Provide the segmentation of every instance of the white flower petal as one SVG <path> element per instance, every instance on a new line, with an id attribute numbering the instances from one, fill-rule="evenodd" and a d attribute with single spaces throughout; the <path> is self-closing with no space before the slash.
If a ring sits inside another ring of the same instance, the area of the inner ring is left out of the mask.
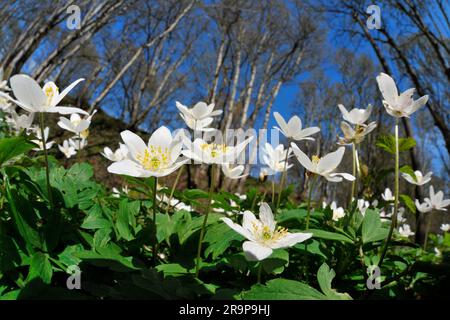
<path id="1" fill-rule="evenodd" d="M 128 148 L 132 156 L 132 157 L 136 158 L 137 155 L 144 152 L 144 151 L 147 147 L 145 143 L 139 136 L 128 130 L 126 130 L 121 133 L 121 136 L 124 142 Z"/>
<path id="2" fill-rule="evenodd" d="M 288 233 L 287 235 L 278 241 L 271 245 L 272 250 L 273 249 L 278 249 L 287 248 L 293 246 L 298 243 L 302 242 L 312 237 L 313 233 Z"/>
<path id="3" fill-rule="evenodd" d="M 248 261 L 260 261 L 265 259 L 271 255 L 273 251 L 271 248 L 263 246 L 260 244 L 255 242 L 249 241 L 247 241 L 243 243 L 243 249 L 245 256 Z"/>
<path id="4" fill-rule="evenodd" d="M 108 172 L 116 174 L 125 175 L 136 177 L 144 177 L 146 176 L 144 172 L 134 161 L 127 159 L 121 161 L 115 162 L 108 167 L 107 170 Z"/>

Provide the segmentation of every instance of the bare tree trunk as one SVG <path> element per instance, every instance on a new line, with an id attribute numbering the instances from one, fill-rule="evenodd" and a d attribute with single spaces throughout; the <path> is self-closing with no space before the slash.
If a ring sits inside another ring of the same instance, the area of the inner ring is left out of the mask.
<path id="1" fill-rule="evenodd" d="M 234 74 L 232 82 L 231 94 L 230 94 L 228 111 L 228 115 L 226 120 L 225 129 L 230 127 L 233 120 L 233 115 L 235 104 L 235 99 L 237 91 L 237 87 L 239 82 L 240 74 L 241 63 L 242 53 L 242 49 L 238 43 L 239 48 L 237 50 L 236 58 L 234 62 L 234 68 L 235 66 Z"/>
<path id="2" fill-rule="evenodd" d="M 182 11 L 168 27 L 161 33 L 143 46 L 139 48 L 131 58 L 122 68 L 119 72 L 114 78 L 104 89 L 94 101 L 90 108 L 90 112 L 102 101 L 114 86 L 123 76 L 128 70 L 137 60 L 145 48 L 148 48 L 154 45 L 158 40 L 162 39 L 168 35 L 173 31 L 180 21 L 192 8 L 196 1 L 194 0 L 187 6 Z"/>

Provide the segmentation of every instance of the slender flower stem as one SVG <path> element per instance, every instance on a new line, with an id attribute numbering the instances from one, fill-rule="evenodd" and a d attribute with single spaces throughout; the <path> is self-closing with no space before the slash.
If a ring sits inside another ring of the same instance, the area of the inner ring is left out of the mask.
<path id="1" fill-rule="evenodd" d="M 44 126 L 44 113 L 40 112 L 39 115 L 40 128 L 41 136 L 41 140 L 44 153 L 44 158 L 46 173 L 46 180 L 48 196 L 51 208 L 53 209 L 53 199 L 51 190 L 50 179 L 50 172 L 48 158 L 48 153 L 46 145 L 46 141 L 44 131 L 45 131 Z"/>
<path id="2" fill-rule="evenodd" d="M 306 226 L 306 230 L 310 229 L 309 228 L 310 215 L 311 205 L 310 207 L 311 202 L 311 198 L 314 185 L 315 184 L 316 176 L 313 176 L 313 177 L 310 184 L 309 189 L 307 204 L 307 213 Z"/>
<path id="3" fill-rule="evenodd" d="M 157 200 L 157 192 L 158 178 L 156 177 L 154 177 L 153 194 L 153 211 L 153 215 L 154 233 L 155 237 L 153 246 L 152 250 L 153 258 L 154 263 L 156 263 L 157 251 L 157 227 L 156 220 Z"/>
<path id="4" fill-rule="evenodd" d="M 353 159 L 352 163 L 353 165 L 353 169 L 352 173 L 355 178 L 355 179 L 352 183 L 351 196 L 349 206 L 352 202 L 354 198 L 355 200 L 356 184 L 357 179 L 356 166 L 357 166 L 356 159 L 356 144 L 354 143 L 352 143 L 352 153 Z"/>
<path id="5" fill-rule="evenodd" d="M 394 203 L 394 212 L 392 216 L 392 220 L 387 239 L 383 248 L 382 252 L 378 266 L 381 267 L 383 261 L 387 252 L 388 246 L 390 241 L 392 237 L 393 231 L 397 223 L 398 208 L 399 198 L 399 146 L 398 123 L 398 118 L 396 118 L 395 131 L 395 185 L 394 198 L 395 196 Z"/>
<path id="6" fill-rule="evenodd" d="M 166 210 L 166 215 L 168 215 L 168 212 L 171 205 L 170 204 L 173 197 L 174 192 L 178 184 L 182 172 L 184 167 L 182 166 L 178 171 L 176 178 L 172 187 L 170 195 L 168 200 L 168 204 Z"/>
<path id="7" fill-rule="evenodd" d="M 262 260 L 261 262 L 260 260 L 258 269 L 257 274 L 257 283 L 260 284 L 261 282 L 262 266 Z"/>
<path id="8" fill-rule="evenodd" d="M 275 182 L 276 181 L 272 180 L 272 205 L 276 204 L 275 203 Z"/>
<path id="9" fill-rule="evenodd" d="M 428 241 L 428 237 L 430 226 L 431 218 L 432 210 L 427 217 L 426 229 L 425 233 L 425 237 L 424 242 L 423 249 L 426 250 Z"/>
<path id="10" fill-rule="evenodd" d="M 198 278 L 200 269 L 202 244 L 203 240 L 208 217 L 211 205 L 214 186 L 215 180 L 215 166 L 211 164 L 211 179 L 210 184 L 208 201 L 204 218 L 200 234 L 198 245 L 197 255 L 196 262 L 196 270 L 195 274 L 196 278 Z"/>
<path id="11" fill-rule="evenodd" d="M 276 207 L 276 210 L 273 212 L 276 214 L 278 210 L 280 204 L 282 192 L 284 187 L 285 179 L 286 181 L 287 168 L 287 164 L 290 147 L 288 147 L 286 151 L 286 155 L 285 159 L 284 170 L 282 174 L 279 191 Z"/>

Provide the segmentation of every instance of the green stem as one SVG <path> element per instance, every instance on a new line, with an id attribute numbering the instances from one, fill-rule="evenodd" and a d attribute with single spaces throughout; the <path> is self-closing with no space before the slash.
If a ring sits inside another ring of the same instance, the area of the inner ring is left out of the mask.
<path id="1" fill-rule="evenodd" d="M 356 144 L 354 143 L 352 143 L 352 149 L 353 165 L 353 169 L 352 173 L 355 178 L 355 179 L 352 183 L 351 196 L 350 201 L 350 205 L 355 198 L 356 184 L 357 177 L 356 170 Z"/>
<path id="2" fill-rule="evenodd" d="M 44 154 L 44 158 L 46 173 L 46 180 L 48 196 L 51 208 L 53 209 L 53 199 L 51 190 L 50 179 L 50 172 L 48 158 L 48 153 L 46 145 L 45 137 L 44 130 L 45 132 L 44 125 L 44 113 L 40 112 L 39 115 L 40 128 L 41 136 L 41 140 L 43 148 Z"/>
<path id="3" fill-rule="evenodd" d="M 166 210 L 166 215 L 168 215 L 168 211 L 169 211 L 171 205 L 170 204 L 173 197 L 174 192 L 178 184 L 182 172 L 184 167 L 182 166 L 179 170 L 177 174 L 176 178 L 172 187 L 170 195 L 168 200 L 168 204 Z"/>
<path id="4" fill-rule="evenodd" d="M 154 234 L 154 241 L 152 250 L 153 258 L 154 263 L 156 264 L 157 254 L 157 227 L 156 220 L 157 200 L 157 192 L 158 178 L 154 176 L 153 195 L 153 214 Z"/>
<path id="5" fill-rule="evenodd" d="M 215 179 L 215 167 L 213 164 L 211 167 L 211 179 L 210 184 L 208 201 L 206 209 L 205 215 L 200 234 L 198 245 L 197 255 L 196 262 L 196 270 L 195 274 L 196 278 L 198 278 L 200 269 L 202 244 L 208 217 L 211 205 Z"/>
<path id="6" fill-rule="evenodd" d="M 306 230 L 310 229 L 309 228 L 310 214 L 311 205 L 310 207 L 311 202 L 311 198 L 314 185 L 315 184 L 316 176 L 313 176 L 311 183 L 309 187 L 308 199 L 307 204 L 307 215 L 306 226 Z"/>
<path id="7" fill-rule="evenodd" d="M 424 242 L 423 249 L 426 250 L 428 241 L 428 236 L 430 228 L 431 215 L 432 213 L 431 211 L 427 217 L 427 222 L 426 226 L 425 237 Z"/>
<path id="8" fill-rule="evenodd" d="M 287 164 L 290 147 L 288 147 L 286 151 L 286 155 L 285 159 L 284 170 L 282 174 L 279 191 L 276 207 L 275 214 L 277 213 L 280 203 L 286 177 L 287 171 Z"/>
<path id="9" fill-rule="evenodd" d="M 260 284 L 261 282 L 262 266 L 262 260 L 261 262 L 260 260 L 258 269 L 257 274 L 257 283 Z"/>
<path id="10" fill-rule="evenodd" d="M 398 123 L 398 118 L 396 118 L 395 131 L 395 188 L 394 195 L 395 199 L 394 200 L 394 212 L 392 218 L 391 224 L 387 238 L 384 246 L 382 252 L 378 266 L 381 268 L 382 263 L 386 255 L 390 240 L 391 240 L 393 232 L 397 222 L 398 207 L 399 199 L 399 146 Z"/>
<path id="11" fill-rule="evenodd" d="M 275 203 L 275 182 L 276 181 L 272 180 L 272 205 L 276 204 Z"/>

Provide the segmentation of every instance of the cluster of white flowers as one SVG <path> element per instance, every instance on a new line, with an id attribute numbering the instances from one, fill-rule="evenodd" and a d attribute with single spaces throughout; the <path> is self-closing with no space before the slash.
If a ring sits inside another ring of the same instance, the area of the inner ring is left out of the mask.
<path id="1" fill-rule="evenodd" d="M 113 163 L 106 169 L 111 173 L 136 177 L 163 177 L 171 174 L 189 161 L 199 164 L 219 166 L 226 177 L 230 179 L 239 179 L 246 176 L 244 165 L 234 165 L 254 137 L 250 137 L 234 145 L 218 142 L 208 142 L 201 138 L 190 139 L 183 129 L 174 135 L 166 126 L 160 126 L 150 137 L 146 144 L 136 133 L 126 130 L 120 134 L 123 141 L 115 152 L 106 146 L 101 154 Z M 0 108 L 9 112 L 8 122 L 14 130 L 35 134 L 36 151 L 50 149 L 56 141 L 49 141 L 49 128 L 42 125 L 38 128 L 32 125 L 36 114 L 57 113 L 71 117 L 60 117 L 57 126 L 75 135 L 64 141 L 58 147 L 66 158 L 70 158 L 86 146 L 90 126 L 96 110 L 89 114 L 82 109 L 59 105 L 63 98 L 79 83 L 85 79 L 78 79 L 60 93 L 55 83 L 47 81 L 42 88 L 32 77 L 21 74 L 10 77 L 10 89 L 0 70 Z M 282 143 L 274 146 L 266 142 L 263 148 L 263 162 L 265 166 L 261 172 L 265 175 L 285 174 L 294 165 L 289 163 L 289 158 L 293 155 L 306 170 L 309 176 L 321 176 L 330 182 L 353 181 L 357 178 L 352 174 L 335 171 L 342 161 L 345 151 L 345 145 L 356 145 L 363 141 L 366 136 L 376 128 L 377 124 L 373 122 L 367 123 L 373 109 L 371 105 L 364 109 L 355 108 L 349 111 L 340 103 L 338 107 L 344 119 L 340 124 L 344 135 L 338 139 L 339 148 L 321 157 L 317 155 L 307 156 L 298 145 L 299 141 L 314 141 L 313 135 L 321 130 L 317 127 L 303 128 L 301 119 L 297 116 L 292 116 L 287 122 L 278 112 L 273 113 L 278 126 L 273 127 L 283 134 L 288 142 L 286 148 Z M 232 200 L 229 205 L 234 209 L 229 212 L 212 207 L 217 212 L 242 215 L 242 226 L 227 218 L 221 218 L 227 225 L 247 239 L 243 244 L 244 253 L 248 260 L 260 261 L 270 256 L 274 249 L 290 247 L 311 237 L 313 233 L 290 233 L 284 228 L 278 227 L 268 203 L 260 202 L 259 220 L 251 211 L 240 212 L 240 206 Z M 409 89 L 399 95 L 394 80 L 382 72 L 376 79 L 383 97 L 383 104 L 389 114 L 397 118 L 408 117 L 428 102 L 428 95 L 415 100 L 413 99 L 414 89 Z M 222 114 L 222 110 L 214 110 L 215 105 L 200 101 L 190 108 L 176 101 L 176 105 L 184 122 L 195 133 L 216 131 L 212 126 L 215 117 Z M 421 204 L 417 198 L 415 204 L 419 212 L 442 211 L 450 204 L 450 199 L 445 199 L 442 190 L 434 194 L 434 188 L 430 185 L 430 195 Z M 403 178 L 411 184 L 422 186 L 431 181 L 432 172 L 423 175 L 421 171 L 415 171 L 413 175 L 402 173 Z M 193 210 L 190 206 L 173 197 L 159 196 L 155 194 L 156 200 L 178 210 Z M 345 210 L 333 201 L 330 206 L 333 221 L 337 222 L 345 216 Z M 370 203 L 364 199 L 358 199 L 356 205 L 363 217 L 370 206 L 377 207 L 378 201 Z M 392 207 L 392 201 L 398 201 L 388 187 L 380 197 Z M 398 229 L 399 236 L 406 237 L 415 235 L 408 224 L 403 224 Z M 126 185 L 121 191 L 113 189 L 113 197 L 130 193 Z M 406 209 L 398 208 L 397 219 L 401 224 L 407 221 L 402 217 Z M 384 219 L 392 217 L 394 210 L 388 214 L 384 207 L 380 212 L 380 216 Z M 18 106 L 26 112 L 18 115 L 13 105 Z M 450 224 L 442 224 L 441 230 L 447 232 L 450 228 Z M 357 152 L 355 149 L 354 160 L 359 168 Z M 15 98 L 9 95 L 11 90 Z M 237 195 L 243 200 L 245 196 Z"/>
<path id="2" fill-rule="evenodd" d="M 26 130 L 27 133 L 34 133 L 38 140 L 30 140 L 39 146 L 32 150 L 39 151 L 44 150 L 44 146 L 49 150 L 53 145 L 55 141 L 48 141 L 49 135 L 49 127 L 44 128 L 44 136 L 38 127 L 33 127 L 32 124 L 36 113 L 58 113 L 64 115 L 70 115 L 70 120 L 64 117 L 60 117 L 60 121 L 57 123 L 60 128 L 76 134 L 71 139 L 63 141 L 62 145 L 58 145 L 59 150 L 68 158 L 76 154 L 76 151 L 83 149 L 86 146 L 89 133 L 88 129 L 96 110 L 90 115 L 85 111 L 81 109 L 72 107 L 60 106 L 58 105 L 68 93 L 79 83 L 85 79 L 79 79 L 71 84 L 60 93 L 58 88 L 54 82 L 48 82 L 41 88 L 35 80 L 28 76 L 23 74 L 19 74 L 10 78 L 11 91 L 14 93 L 15 99 L 8 94 L 9 89 L 3 80 L 0 86 L 0 97 L 8 101 L 13 103 L 23 109 L 26 113 L 19 115 L 12 106 L 8 104 L 8 109 L 10 112 L 10 116 L 6 121 L 17 131 Z M 79 114 L 87 115 L 83 120 Z"/>

